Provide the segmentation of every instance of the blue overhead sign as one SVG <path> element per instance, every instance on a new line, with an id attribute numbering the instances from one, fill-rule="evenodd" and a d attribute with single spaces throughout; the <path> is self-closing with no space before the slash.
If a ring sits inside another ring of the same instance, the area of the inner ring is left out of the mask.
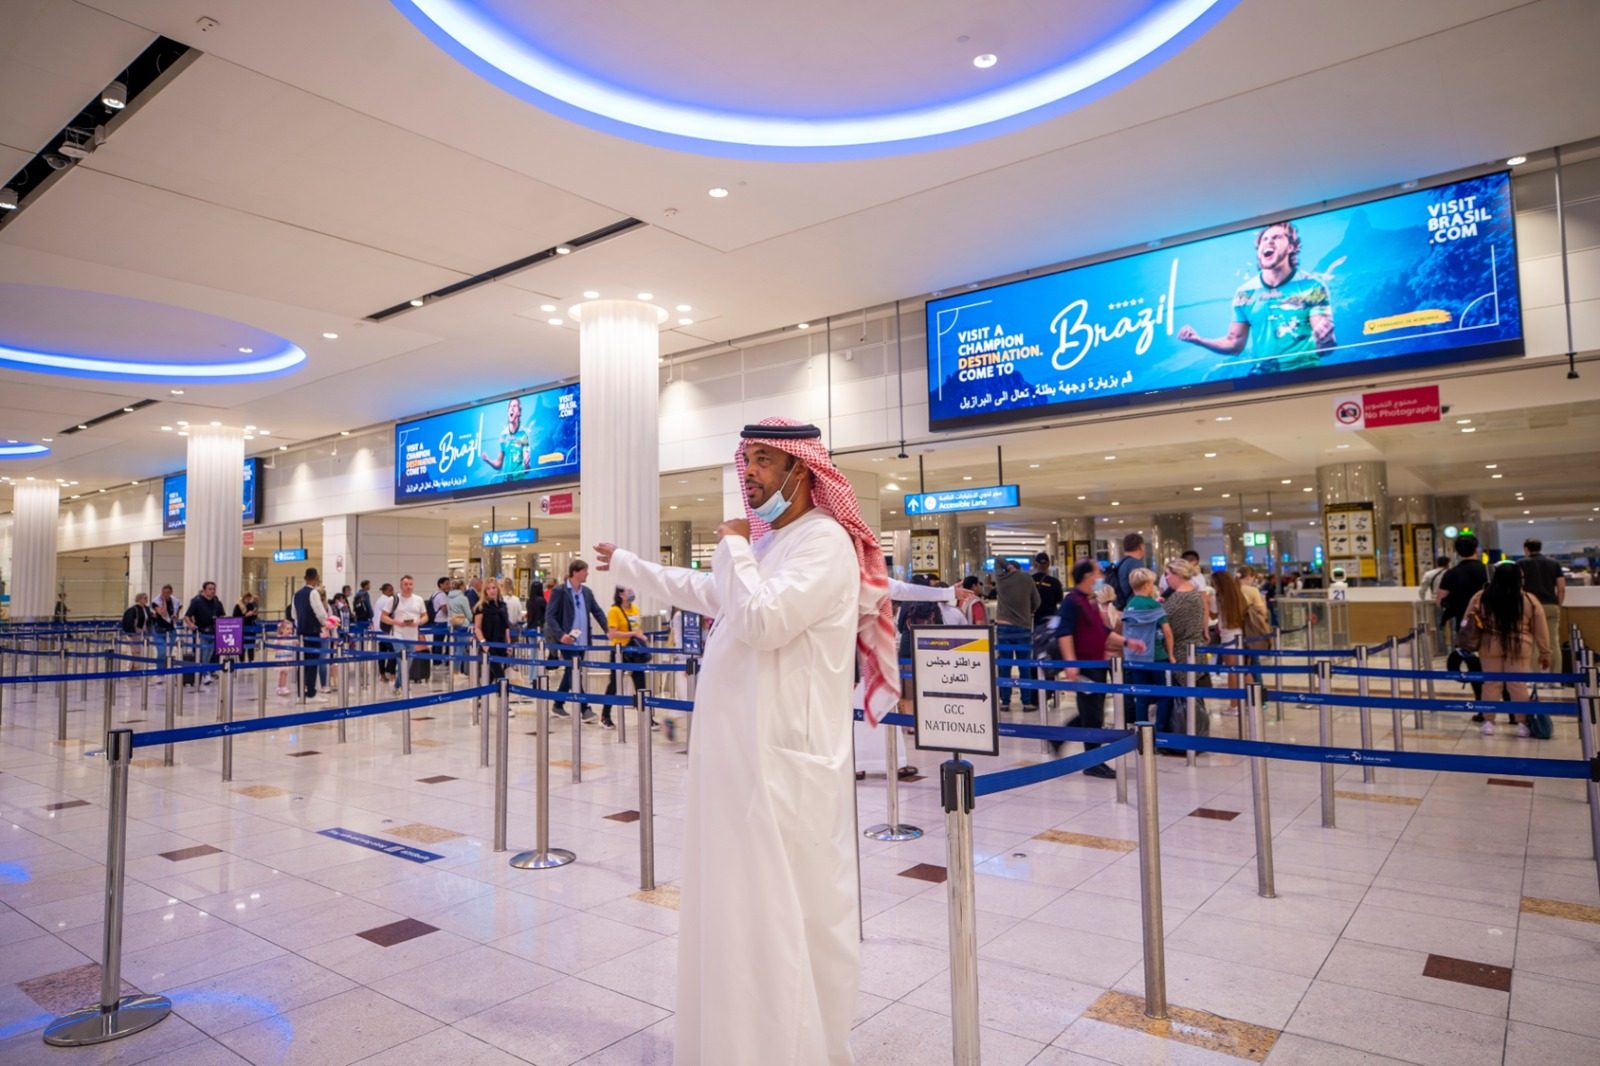
<path id="1" fill-rule="evenodd" d="M 1510 174 L 1498 172 L 1096 263 L 927 302 L 930 426 L 936 430 L 1048 416 L 1087 409 L 1161 402 L 1455 363 L 1524 352 Z"/>
<path id="2" fill-rule="evenodd" d="M 482 535 L 482 546 L 487 548 L 535 544 L 538 540 L 538 533 L 536 529 L 531 528 L 517 529 L 484 531 Z"/>
<path id="3" fill-rule="evenodd" d="M 904 502 L 906 515 L 938 514 L 978 510 L 989 510 L 1020 507 L 1020 494 L 1018 485 L 1005 485 L 928 493 L 906 494 Z"/>
<path id="4" fill-rule="evenodd" d="M 273 552 L 272 559 L 273 563 L 287 563 L 303 561 L 307 560 L 307 550 L 302 548 L 294 549 L 280 549 Z"/>

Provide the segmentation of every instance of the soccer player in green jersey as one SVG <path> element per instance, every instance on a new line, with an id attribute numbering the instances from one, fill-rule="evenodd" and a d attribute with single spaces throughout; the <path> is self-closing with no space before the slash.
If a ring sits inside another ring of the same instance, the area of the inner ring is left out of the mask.
<path id="1" fill-rule="evenodd" d="M 532 444 L 528 431 L 521 427 L 521 406 L 519 398 L 513 398 L 508 402 L 506 430 L 500 435 L 500 455 L 491 458 L 486 452 L 480 452 L 482 461 L 501 473 L 499 480 L 508 482 L 525 478 L 531 468 Z"/>
<path id="2" fill-rule="evenodd" d="M 1247 347 L 1254 362 L 1248 373 L 1255 374 L 1299 370 L 1319 366 L 1321 352 L 1336 346 L 1330 296 L 1322 279 L 1298 273 L 1300 238 L 1293 223 L 1285 221 L 1268 225 L 1256 235 L 1257 276 L 1238 287 L 1233 302 L 1233 321 L 1227 334 L 1220 338 L 1203 338 L 1189 325 L 1182 326 L 1177 338 L 1225 355 L 1236 355 Z"/>

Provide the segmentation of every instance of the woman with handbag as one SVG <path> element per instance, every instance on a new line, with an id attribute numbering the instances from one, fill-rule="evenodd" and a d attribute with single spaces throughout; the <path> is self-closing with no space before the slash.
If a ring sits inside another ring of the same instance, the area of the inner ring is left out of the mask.
<path id="1" fill-rule="evenodd" d="M 1509 560 L 1493 566 L 1488 585 L 1472 597 L 1464 613 L 1457 635 L 1457 649 L 1465 653 L 1477 652 L 1485 673 L 1525 673 L 1535 669 L 1548 670 L 1551 663 L 1551 644 L 1546 617 L 1537 599 L 1523 590 L 1522 571 Z M 1485 682 L 1484 699 L 1530 700 L 1527 682 Z M 1481 733 L 1488 737 L 1495 734 L 1494 714 L 1485 712 Z M 1517 735 L 1525 737 L 1531 735 L 1526 723 L 1517 724 Z"/>
<path id="2" fill-rule="evenodd" d="M 635 603 L 633 590 L 618 585 L 614 593 L 614 601 L 607 613 L 607 634 L 621 661 L 628 663 L 640 663 L 649 661 L 648 645 L 643 636 L 639 610 Z M 644 670 L 628 671 L 633 683 L 635 692 L 642 691 L 646 685 Z M 619 670 L 610 670 L 606 691 L 607 695 L 617 695 Z M 615 728 L 610 706 L 602 708 L 601 727 L 610 729 Z"/>

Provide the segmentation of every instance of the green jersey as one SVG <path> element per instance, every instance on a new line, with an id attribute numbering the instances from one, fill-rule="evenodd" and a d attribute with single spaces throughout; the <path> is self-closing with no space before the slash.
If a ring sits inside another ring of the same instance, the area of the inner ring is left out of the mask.
<path id="1" fill-rule="evenodd" d="M 526 477 L 531 468 L 532 450 L 531 437 L 526 429 L 520 429 L 514 433 L 508 432 L 502 434 L 500 440 L 502 465 L 499 480 L 506 481 L 518 480 Z"/>
<path id="2" fill-rule="evenodd" d="M 1239 287 L 1233 301 L 1234 321 L 1249 326 L 1248 351 L 1257 364 L 1251 370 L 1258 373 L 1297 370 L 1319 366 L 1320 356 L 1311 322 L 1313 316 L 1332 318 L 1329 293 L 1320 279 L 1297 272 L 1278 286 L 1270 288 L 1259 275 Z"/>

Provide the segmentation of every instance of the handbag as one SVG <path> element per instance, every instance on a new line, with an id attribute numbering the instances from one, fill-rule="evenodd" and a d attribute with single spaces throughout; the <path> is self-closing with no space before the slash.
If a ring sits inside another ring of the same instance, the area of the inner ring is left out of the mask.
<path id="1" fill-rule="evenodd" d="M 1455 634 L 1454 647 L 1456 651 L 1466 654 L 1476 655 L 1482 646 L 1483 622 L 1481 614 L 1481 607 L 1474 607 L 1463 616 Z"/>

